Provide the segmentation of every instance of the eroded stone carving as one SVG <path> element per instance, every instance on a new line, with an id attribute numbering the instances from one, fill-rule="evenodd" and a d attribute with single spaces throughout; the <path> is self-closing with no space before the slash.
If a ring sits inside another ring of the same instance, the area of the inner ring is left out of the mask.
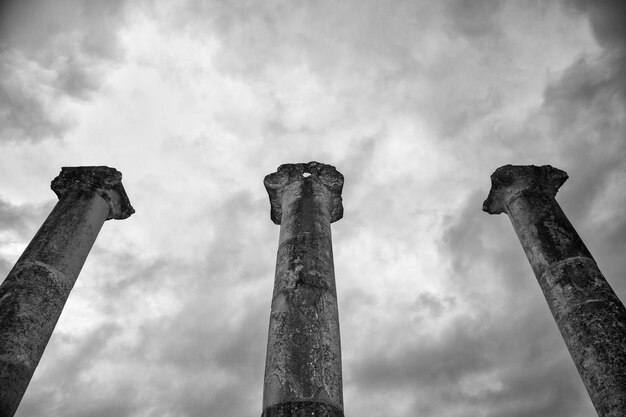
<path id="1" fill-rule="evenodd" d="M 68 192 L 74 190 L 78 190 L 91 191 L 95 192 L 106 201 L 109 206 L 110 212 L 107 219 L 126 219 L 136 211 L 132 207 L 122 184 L 122 174 L 114 168 L 103 166 L 87 166 L 85 167 L 63 167 L 60 174 L 51 182 L 51 187 L 60 199 Z"/>
<path id="2" fill-rule="evenodd" d="M 548 165 L 540 166 L 520 166 L 506 165 L 497 169 L 491 176 L 492 187 L 488 196 L 483 205 L 483 210 L 490 214 L 499 214 L 506 211 L 506 205 L 523 191 L 528 190 L 540 191 L 552 197 L 556 196 L 557 191 L 568 178 L 567 173 Z"/>
<path id="3" fill-rule="evenodd" d="M 280 225 L 282 214 L 282 205 L 281 198 L 286 186 L 293 182 L 300 182 L 309 177 L 313 180 L 319 181 L 322 184 L 327 187 L 330 193 L 330 201 L 331 223 L 343 218 L 342 191 L 344 180 L 343 175 L 336 170 L 334 166 L 319 163 L 313 161 L 308 163 L 286 164 L 279 166 L 276 172 L 266 176 L 264 180 L 264 184 L 269 195 L 271 208 L 271 218 L 274 223 Z"/>

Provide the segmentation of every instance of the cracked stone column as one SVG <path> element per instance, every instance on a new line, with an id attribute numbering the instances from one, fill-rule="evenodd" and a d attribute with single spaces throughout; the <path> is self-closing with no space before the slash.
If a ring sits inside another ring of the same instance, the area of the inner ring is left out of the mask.
<path id="1" fill-rule="evenodd" d="M 91 248 L 105 220 L 127 218 L 134 212 L 121 182 L 122 174 L 113 168 L 100 166 L 62 168 L 60 175 L 52 181 L 51 187 L 60 199 L 0 287 L 0 417 L 13 417 L 42 355 L 72 288 Z"/>
<path id="2" fill-rule="evenodd" d="M 492 186 L 488 197 L 483 205 L 483 210 L 490 214 L 506 213 L 511 221 L 547 301 L 554 318 L 595 407 L 600 417 L 626 417 L 626 310 L 601 273 L 595 261 L 556 201 L 555 194 L 568 177 L 565 172 L 549 166 L 517 166 L 507 165 L 497 169 L 491 176 Z"/>
<path id="3" fill-rule="evenodd" d="M 272 222 L 281 226 L 270 321 L 265 374 L 262 417 L 343 417 L 342 382 L 340 340 L 330 225 L 343 217 L 342 196 L 343 176 L 332 166 L 314 162 L 281 165 L 276 172 L 265 177 L 264 183 L 270 197 Z"/>

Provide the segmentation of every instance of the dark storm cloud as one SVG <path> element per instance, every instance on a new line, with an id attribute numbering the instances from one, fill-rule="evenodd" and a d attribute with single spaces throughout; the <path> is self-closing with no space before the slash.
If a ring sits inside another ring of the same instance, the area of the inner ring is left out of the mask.
<path id="1" fill-rule="evenodd" d="M 565 3 L 574 7 L 580 11 L 586 13 L 589 17 L 594 34 L 605 47 L 614 48 L 622 48 L 626 47 L 626 4 L 620 0 L 599 0 L 595 1 L 575 0 L 564 0 Z"/>
<path id="2" fill-rule="evenodd" d="M 566 128 L 579 119 L 585 116 L 591 107 L 610 106 L 610 100 L 617 91 L 613 70 L 605 61 L 592 63 L 590 58 L 582 57 L 570 66 L 559 80 L 549 85 L 544 92 L 544 108 L 549 112 L 552 119 L 561 130 Z"/>
<path id="3" fill-rule="evenodd" d="M 481 404 L 490 404 L 489 410 L 486 415 L 496 417 L 531 417 L 540 416 L 571 417 L 576 416 L 585 417 L 593 414 L 593 410 L 588 402 L 583 400 L 587 395 L 581 383 L 577 381 L 578 376 L 572 364 L 568 362 L 569 358 L 561 357 L 554 359 L 549 357 L 549 351 L 537 358 L 518 364 L 509 358 L 501 358 L 503 372 L 501 389 L 488 391 L 478 398 L 466 398 L 469 407 L 475 407 L 479 408 Z M 506 367 L 506 362 L 514 362 L 519 368 Z"/>
<path id="4" fill-rule="evenodd" d="M 171 346 L 169 361 L 178 357 L 175 363 L 186 362 L 183 369 L 187 369 L 191 372 L 197 372 L 199 362 L 204 364 L 206 374 L 205 379 L 211 379 L 210 374 L 227 376 L 217 390 L 208 395 L 195 387 L 188 390 L 175 400 L 176 406 L 188 416 L 204 416 L 209 409 L 213 413 L 231 415 L 235 417 L 242 417 L 258 413 L 261 406 L 260 390 L 262 386 L 267 332 L 267 322 L 269 318 L 269 302 L 256 303 L 253 301 L 246 306 L 247 310 L 243 316 L 227 327 L 215 326 L 211 332 L 201 332 L 206 327 L 206 317 L 197 321 L 185 315 L 186 321 L 192 320 L 192 334 L 196 334 L 183 351 L 176 346 Z M 208 316 L 227 322 L 230 318 L 212 313 Z M 202 352 L 207 352 L 207 340 L 217 347 L 208 354 Z M 225 309 L 243 309 L 245 306 L 225 305 Z"/>
<path id="5" fill-rule="evenodd" d="M 58 101 L 68 97 L 76 99 L 87 99 L 91 93 L 99 88 L 102 76 L 101 66 L 109 61 L 122 58 L 117 32 L 124 21 L 124 0 L 83 2 L 76 0 L 65 0 L 53 2 L 39 0 L 3 1 L 0 35 L 0 141 L 40 140 L 51 137 L 61 137 L 70 126 L 70 122 L 54 112 Z"/>
<path id="6" fill-rule="evenodd" d="M 88 55 L 111 59 L 119 56 L 118 40 L 116 31 L 124 21 L 125 0 L 98 1 L 84 2 L 77 0 L 62 0 L 51 2 L 40 0 L 9 1 L 4 7 L 2 19 L 3 23 L 0 42 L 3 51 L 10 49 L 17 49 L 22 51 L 30 57 L 42 59 L 41 63 L 48 63 L 55 58 L 55 54 L 66 51 L 58 48 L 63 37 L 72 34 L 77 36 L 79 49 Z"/>
<path id="7" fill-rule="evenodd" d="M 492 0 L 466 1 L 468 0 L 453 0 L 444 3 L 445 7 L 450 23 L 448 30 L 459 33 L 469 38 L 474 38 L 489 35 L 496 35 L 500 33 L 499 26 L 496 16 L 501 6 L 501 2 Z"/>
<path id="8" fill-rule="evenodd" d="M 382 351 L 372 352 L 371 356 L 364 356 L 352 369 L 352 381 L 365 394 L 380 391 L 388 393 L 403 392 L 410 398 L 411 392 L 427 393 L 428 400 L 417 398 L 410 414 L 435 415 L 455 415 L 452 410 L 464 409 L 467 415 L 509 416 L 514 417 L 544 415 L 564 417 L 585 416 L 590 408 L 584 389 L 568 356 L 553 353 L 560 351 L 558 331 L 550 323 L 542 322 L 539 327 L 525 311 L 522 318 L 515 317 L 509 322 L 479 322 L 462 318 L 446 330 L 444 335 L 437 338 L 422 338 L 419 343 L 408 346 L 391 356 Z"/>
<path id="9" fill-rule="evenodd" d="M 577 10 L 584 13 L 588 16 L 593 32 L 600 45 L 605 48 L 605 56 L 602 63 L 607 66 L 606 73 L 599 76 L 590 76 L 585 82 L 581 81 L 577 89 L 572 91 L 572 98 L 588 98 L 599 90 L 607 89 L 611 92 L 617 92 L 621 94 L 623 99 L 626 100 L 626 2 L 619 0 L 602 0 L 596 1 L 574 0 L 564 0 L 565 4 L 573 7 Z M 580 93 L 581 97 L 577 97 Z"/>
<path id="10" fill-rule="evenodd" d="M 600 56 L 582 56 L 564 71 L 563 75 L 549 84 L 544 93 L 544 102 L 535 115 L 528 119 L 525 138 L 517 142 L 518 155 L 526 154 L 528 159 L 533 158 L 532 148 L 537 154 L 537 147 L 528 146 L 528 140 L 552 143 L 553 150 L 543 155 L 549 158 L 546 162 L 567 171 L 570 177 L 560 190 L 557 199 L 598 262 L 608 280 L 622 299 L 626 296 L 626 284 L 622 272 L 626 266 L 626 262 L 621 255 L 626 247 L 626 236 L 616 232 L 624 229 L 625 218 L 619 206 L 623 206 L 626 196 L 620 182 L 626 172 L 626 143 L 623 138 L 626 127 L 626 3 L 622 1 L 591 1 L 567 0 L 565 4 L 588 17 L 594 35 L 602 49 Z M 538 135 L 533 126 L 544 126 L 545 130 Z"/>
<path id="11" fill-rule="evenodd" d="M 391 356 L 386 355 L 384 351 L 375 351 L 370 355 L 360 358 L 353 368 L 353 377 L 357 385 L 367 389 L 383 389 L 392 391 L 408 384 L 419 386 L 427 386 L 434 388 L 444 385 L 449 386 L 457 381 L 462 376 L 485 368 L 486 359 L 490 352 L 483 342 L 475 337 L 476 326 L 468 326 L 468 322 L 460 322 L 446 329 L 446 334 L 439 340 L 423 340 L 419 346 L 407 346 L 401 352 Z"/>
<path id="12" fill-rule="evenodd" d="M 569 210 L 568 214 L 575 219 L 585 216 L 589 216 L 598 199 L 608 192 L 607 188 L 617 175 L 626 171 L 626 143 L 623 138 L 626 127 L 626 96 L 622 96 L 624 84 L 620 74 L 626 69 L 614 66 L 611 61 L 604 58 L 594 62 L 589 58 L 581 58 L 569 67 L 560 79 L 550 84 L 546 89 L 544 95 L 544 102 L 538 113 L 530 119 L 528 125 L 532 126 L 537 122 L 547 124 L 545 135 L 556 146 L 553 164 L 560 163 L 562 168 L 570 173 L 570 178 L 563 188 L 571 191 L 567 193 L 560 193 Z"/>

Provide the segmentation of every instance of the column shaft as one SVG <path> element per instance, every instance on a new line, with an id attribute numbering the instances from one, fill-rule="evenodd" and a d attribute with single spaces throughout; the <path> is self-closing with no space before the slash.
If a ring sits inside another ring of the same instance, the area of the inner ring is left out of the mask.
<path id="1" fill-rule="evenodd" d="M 59 201 L 0 287 L 0 417 L 13 416 L 22 398 L 49 340 L 70 292 L 103 224 L 112 214 L 108 202 L 94 190 L 71 188 L 63 192 Z"/>
<path id="2" fill-rule="evenodd" d="M 304 177 L 300 176 L 281 187 L 279 202 L 281 209 L 280 222 L 281 226 L 269 330 L 263 404 L 263 417 L 306 416 L 343 417 L 340 338 L 332 251 L 331 228 L 333 201 L 332 193 L 316 176 Z"/>
<path id="3" fill-rule="evenodd" d="M 603 276 L 590 253 L 554 198 L 556 191 L 566 177 L 560 176 L 559 183 L 547 188 L 528 183 L 507 196 L 501 196 L 501 209 L 508 214 L 564 340 L 598 413 L 602 417 L 626 416 L 626 309 Z M 541 168 L 549 174 L 555 169 L 548 167 L 534 167 L 537 174 Z M 550 175 L 546 175 L 543 181 L 550 181 Z"/>

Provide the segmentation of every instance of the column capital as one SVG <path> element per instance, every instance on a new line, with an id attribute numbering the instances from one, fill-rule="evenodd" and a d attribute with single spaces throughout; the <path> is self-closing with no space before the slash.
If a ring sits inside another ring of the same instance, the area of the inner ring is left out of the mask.
<path id="1" fill-rule="evenodd" d="M 285 186 L 294 182 L 304 183 L 306 181 L 316 181 L 322 184 L 329 190 L 331 199 L 331 222 L 335 222 L 343 217 L 342 190 L 344 182 L 344 178 L 342 174 L 336 170 L 334 166 L 312 161 L 308 163 L 284 164 L 278 167 L 277 171 L 266 176 L 264 180 L 264 184 L 269 196 L 271 207 L 271 219 L 276 224 L 280 224 L 282 215 L 282 206 L 281 195 L 282 191 Z"/>
<path id="2" fill-rule="evenodd" d="M 79 167 L 62 167 L 60 174 L 51 182 L 51 188 L 60 199 L 69 191 L 76 190 L 93 191 L 103 198 L 109 206 L 109 214 L 106 220 L 113 219 L 123 219 L 127 218 L 135 212 L 131 204 L 122 184 L 122 173 L 113 168 L 102 166 L 83 166 Z"/>
<path id="3" fill-rule="evenodd" d="M 491 189 L 487 198 L 483 204 L 483 211 L 492 214 L 499 214 L 506 211 L 506 208 L 510 201 L 524 191 L 528 190 L 548 194 L 551 198 L 555 196 L 558 190 L 568 178 L 567 173 L 561 170 L 548 165 L 539 166 L 529 165 L 506 165 L 497 169 L 491 176 Z"/>

